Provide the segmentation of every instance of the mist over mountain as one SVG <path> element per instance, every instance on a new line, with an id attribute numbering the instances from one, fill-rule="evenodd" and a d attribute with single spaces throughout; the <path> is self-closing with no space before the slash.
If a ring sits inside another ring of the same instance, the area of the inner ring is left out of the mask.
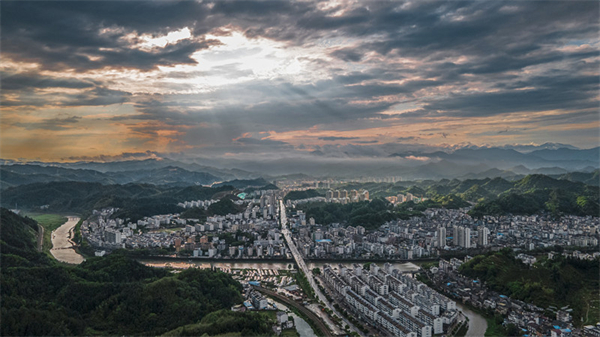
<path id="1" fill-rule="evenodd" d="M 36 182 L 73 181 L 98 182 L 106 184 L 144 183 L 160 185 L 184 185 L 188 184 L 205 185 L 226 181 L 263 178 L 271 180 L 296 174 L 303 174 L 308 178 L 323 178 L 332 177 L 347 178 L 396 176 L 408 180 L 417 179 L 488 178 L 501 177 L 509 179 L 516 179 L 528 174 L 558 175 L 573 172 L 590 172 L 600 167 L 600 147 L 589 149 L 579 149 L 563 144 L 544 144 L 533 150 L 532 146 L 520 151 L 513 148 L 499 147 L 475 147 L 469 146 L 456 149 L 444 149 L 438 148 L 433 151 L 422 151 L 415 148 L 401 152 L 390 152 L 399 148 L 388 144 L 371 146 L 343 148 L 343 157 L 339 148 L 323 148 L 319 155 L 297 151 L 290 151 L 280 156 L 261 156 L 232 158 L 218 157 L 210 158 L 165 154 L 158 158 L 103 162 L 36 162 L 22 163 L 4 160 L 1 169 L 1 188 Z M 434 150 L 430 146 L 422 149 Z"/>

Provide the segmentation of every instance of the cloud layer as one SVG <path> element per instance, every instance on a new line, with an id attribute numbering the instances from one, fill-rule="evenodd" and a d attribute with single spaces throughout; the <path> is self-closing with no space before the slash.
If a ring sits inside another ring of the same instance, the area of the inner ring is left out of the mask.
<path id="1" fill-rule="evenodd" d="M 151 151 L 210 156 L 299 156 L 311 153 L 338 156 L 348 152 L 378 156 L 389 155 L 388 147 L 455 147 L 461 144 L 494 145 L 560 142 L 585 147 L 597 146 L 599 138 L 599 3 L 594 1 L 510 2 L 441 2 L 437 1 L 369 2 L 339 1 L 332 2 L 232 1 L 200 2 L 10 1 L 0 3 L 2 19 L 1 51 L 2 157 L 53 160 Z"/>

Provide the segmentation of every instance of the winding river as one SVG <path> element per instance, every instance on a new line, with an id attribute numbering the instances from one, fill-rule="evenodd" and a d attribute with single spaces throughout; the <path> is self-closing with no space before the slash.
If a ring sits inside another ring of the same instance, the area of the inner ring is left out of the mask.
<path id="1" fill-rule="evenodd" d="M 469 318 L 469 328 L 467 331 L 466 336 L 480 337 L 484 335 L 487 328 L 487 322 L 485 318 L 479 314 L 471 310 L 458 301 L 456 304 L 458 308 L 462 311 L 465 316 Z"/>
<path id="2" fill-rule="evenodd" d="M 74 243 L 71 239 L 73 236 L 73 232 L 76 225 L 80 219 L 79 217 L 69 216 L 68 221 L 55 230 L 51 234 L 52 248 L 50 251 L 53 256 L 59 261 L 71 264 L 79 264 L 83 262 L 84 258 L 74 250 Z"/>
<path id="3" fill-rule="evenodd" d="M 191 260 L 187 261 L 174 261 L 169 263 L 172 267 L 179 268 L 188 268 L 192 266 L 199 268 L 210 268 L 212 266 L 219 268 L 244 269 L 288 269 L 288 265 L 294 263 L 288 262 L 238 262 L 198 261 Z M 457 302 L 457 306 L 469 320 L 469 328 L 466 334 L 469 337 L 479 337 L 484 336 L 487 326 L 487 322 L 484 317 L 468 308 L 459 302 Z M 314 333 L 308 324 L 298 317 L 294 317 L 296 325 L 301 337 L 313 337 Z M 408 263 L 392 263 L 396 269 L 405 272 L 417 271 L 420 267 L 410 262 Z M 157 267 L 164 267 L 168 261 L 161 259 L 146 259 L 139 261 L 147 265 Z M 310 269 L 317 267 L 321 267 L 327 263 L 317 262 L 306 263 Z M 340 263 L 352 268 L 352 263 L 342 263 Z"/>

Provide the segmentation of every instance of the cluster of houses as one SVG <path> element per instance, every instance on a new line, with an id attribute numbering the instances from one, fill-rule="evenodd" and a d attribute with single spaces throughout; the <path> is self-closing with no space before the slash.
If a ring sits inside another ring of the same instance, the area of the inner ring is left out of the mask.
<path id="1" fill-rule="evenodd" d="M 438 293 L 423 283 L 406 274 L 401 273 L 390 264 L 387 263 L 381 268 L 375 264 L 371 264 L 368 271 L 358 264 L 353 265 L 353 270 L 342 265 L 335 269 L 328 265 L 324 267 L 323 276 L 325 282 L 342 304 L 362 320 L 381 328 L 387 333 L 399 337 L 430 337 L 434 334 L 444 333 L 458 319 L 458 313 L 455 302 Z"/>
<path id="2" fill-rule="evenodd" d="M 479 281 L 463 276 L 458 272 L 458 268 L 472 257 L 468 256 L 463 260 L 454 258 L 449 261 L 441 259 L 438 267 L 431 267 L 431 278 L 436 288 L 453 297 L 459 299 L 464 303 L 468 303 L 477 308 L 491 310 L 495 313 L 505 317 L 504 324 L 514 324 L 521 329 L 523 334 L 530 336 L 543 337 L 547 336 L 564 337 L 579 336 L 583 335 L 581 330 L 575 328 L 572 323 L 572 309 L 567 307 L 559 308 L 551 306 L 545 309 L 498 293 L 489 289 Z M 524 254 L 520 254 L 516 257 L 527 264 L 535 264 L 535 257 Z M 555 317 L 546 317 L 546 312 L 552 312 Z"/>

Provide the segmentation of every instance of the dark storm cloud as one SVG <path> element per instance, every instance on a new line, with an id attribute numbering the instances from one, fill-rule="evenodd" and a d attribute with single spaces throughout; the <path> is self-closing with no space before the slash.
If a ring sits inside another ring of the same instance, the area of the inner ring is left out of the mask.
<path id="1" fill-rule="evenodd" d="M 185 143 L 198 144 L 216 140 L 248 146 L 287 146 L 270 139 L 238 138 L 246 132 L 303 130 L 319 125 L 327 125 L 331 129 L 358 129 L 373 125 L 390 126 L 385 119 L 400 118 L 404 120 L 487 117 L 518 112 L 533 112 L 562 109 L 565 113 L 547 118 L 559 121 L 590 119 L 592 109 L 597 108 L 598 64 L 588 60 L 600 55 L 597 49 L 600 4 L 596 1 L 582 2 L 490 2 L 460 1 L 370 2 L 336 5 L 325 9 L 310 2 L 266 1 L 168 2 L 90 2 L 71 1 L 27 2 L 0 1 L 2 17 L 2 56 L 13 60 L 39 62 L 41 69 L 85 71 L 102 68 L 152 70 L 158 67 L 196 63 L 191 54 L 220 44 L 204 35 L 210 32 L 218 35 L 227 29 L 240 30 L 247 38 L 264 37 L 297 47 L 322 47 L 324 58 L 312 60 L 328 79 L 299 84 L 276 78 L 254 80 L 205 93 L 185 95 L 159 94 L 152 97 L 111 89 L 109 84 L 28 74 L 18 74 L 2 78 L 2 90 L 20 91 L 15 100 L 3 101 L 3 106 L 48 104 L 54 97 L 35 94 L 35 89 L 54 88 L 82 89 L 76 94 L 58 94 L 62 106 L 105 105 L 134 102 L 137 114 L 117 117 L 113 121 L 153 121 L 182 132 Z M 193 36 L 154 50 L 142 50 L 133 48 L 129 35 L 150 34 L 157 37 L 187 27 Z M 241 69 L 234 59 L 232 63 L 201 72 L 164 74 L 159 79 L 184 79 L 218 74 L 235 78 L 251 76 L 253 71 Z M 414 111 L 394 115 L 382 114 L 405 102 L 415 103 Z M 160 126 L 140 126 L 133 132 L 155 135 Z M 166 92 L 186 89 L 184 84 L 166 83 Z M 414 64 L 400 62 L 409 57 Z M 348 69 L 338 65 L 342 59 Z"/>
<path id="2" fill-rule="evenodd" d="M 424 108 L 416 111 L 403 114 L 403 116 L 437 116 L 472 117 L 491 116 L 508 113 L 519 112 L 532 112 L 559 109 L 574 111 L 593 108 L 599 106 L 595 99 L 598 95 L 598 76 L 589 76 L 581 75 L 569 76 L 564 75 L 559 77 L 534 77 L 525 81 L 519 81 L 511 84 L 515 90 L 507 90 L 496 92 L 461 94 L 452 94 L 445 98 L 426 103 Z"/>
<path id="3" fill-rule="evenodd" d="M 31 130 L 35 129 L 39 129 L 57 131 L 68 129 L 81 120 L 81 117 L 75 116 L 70 116 L 72 117 L 45 119 L 40 122 L 30 123 L 21 123 L 17 122 L 12 124 L 13 126 L 22 127 Z"/>
<path id="4" fill-rule="evenodd" d="M 185 40 L 167 46 L 159 51 L 144 51 L 131 48 L 128 42 L 120 39 L 130 32 L 162 34 L 193 24 L 204 16 L 204 7 L 194 2 L 188 1 L 170 3 L 164 2 L 123 2 L 61 1 L 37 2 L 1 2 L 3 34 L 1 38 L 3 54 L 25 61 L 39 62 L 46 69 L 74 69 L 78 71 L 105 67 L 151 69 L 159 65 L 169 65 L 189 63 L 196 63 L 189 56 L 197 50 L 208 48 L 217 42 L 208 40 L 193 41 Z M 104 33 L 100 33 L 104 29 L 109 29 Z"/>
<path id="5" fill-rule="evenodd" d="M 51 88 L 62 88 L 81 89 L 93 87 L 96 85 L 91 81 L 86 81 L 64 78 L 56 78 L 45 76 L 41 76 L 33 73 L 23 74 L 17 74 L 13 75 L 0 72 L 1 82 L 0 81 L 1 90 L 7 90 L 11 91 L 16 90 L 28 90 L 34 88 L 42 89 Z"/>
<path id="6" fill-rule="evenodd" d="M 334 57 L 338 58 L 344 61 L 348 61 L 357 62 L 361 60 L 363 56 L 363 54 L 351 48 L 341 48 L 343 49 L 338 49 L 331 52 L 330 55 Z"/>
<path id="7" fill-rule="evenodd" d="M 237 25 L 245 29 L 247 35 L 268 37 L 296 44 L 325 35 L 362 38 L 377 35 L 376 41 L 367 38 L 354 49 L 338 49 L 331 53 L 348 61 L 359 62 L 366 51 L 375 51 L 383 55 L 396 51 L 399 55 L 423 57 L 434 60 L 441 55 L 474 55 L 491 57 L 499 62 L 487 62 L 487 64 L 501 64 L 508 68 L 519 69 L 529 63 L 515 60 L 541 49 L 543 45 L 554 44 L 565 39 L 588 38 L 597 35 L 598 2 L 585 2 L 429 2 L 401 3 L 369 2 L 360 7 L 347 10 L 341 15 L 332 16 L 340 7 L 318 10 L 311 2 L 251 1 L 218 1 L 213 4 L 188 1 L 174 2 L 62 2 L 2 2 L 3 32 L 3 53 L 41 60 L 44 66 L 58 65 L 76 67 L 106 66 L 148 68 L 152 66 L 194 62 L 188 57 L 196 50 L 210 47 L 211 41 L 181 42 L 160 53 L 134 52 L 115 41 L 130 31 L 158 34 L 190 26 L 197 37 L 227 24 Z M 73 52 L 87 52 L 102 56 L 104 60 L 92 61 Z M 112 34 L 99 34 L 100 28 L 123 27 L 124 32 L 116 31 Z M 470 71 L 484 72 L 493 70 L 476 67 Z M 100 47 L 118 49 L 113 51 L 98 52 Z M 511 5 L 515 9 L 503 10 Z M 544 62 L 543 57 L 536 62 Z"/>
<path id="8" fill-rule="evenodd" d="M 131 94 L 127 92 L 117 90 L 113 90 L 103 87 L 96 87 L 96 88 L 74 95 L 69 95 L 69 101 L 62 105 L 67 106 L 100 106 L 124 103 L 128 101 Z"/>

